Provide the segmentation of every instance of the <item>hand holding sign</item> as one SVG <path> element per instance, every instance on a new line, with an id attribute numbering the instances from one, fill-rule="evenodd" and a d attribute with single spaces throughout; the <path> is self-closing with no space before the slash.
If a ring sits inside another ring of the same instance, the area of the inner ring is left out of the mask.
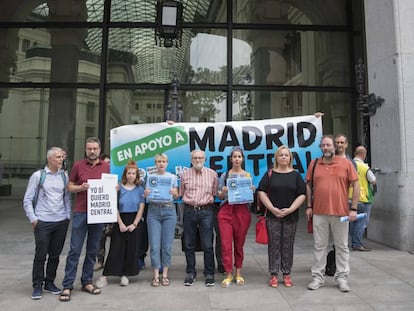
<path id="1" fill-rule="evenodd" d="M 228 200 L 230 204 L 240 204 L 253 202 L 252 179 L 249 177 L 241 177 L 237 178 L 230 178 L 227 180 L 228 196 Z"/>

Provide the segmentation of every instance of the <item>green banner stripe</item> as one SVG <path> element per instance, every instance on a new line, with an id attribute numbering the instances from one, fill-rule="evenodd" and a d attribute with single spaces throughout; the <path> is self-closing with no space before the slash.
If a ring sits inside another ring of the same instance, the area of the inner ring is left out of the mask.
<path id="1" fill-rule="evenodd" d="M 151 158 L 160 153 L 188 144 L 188 133 L 186 132 L 184 127 L 171 127 L 160 131 L 138 140 L 126 143 L 111 150 L 111 159 L 116 166 L 123 166 L 131 159 L 136 161 Z"/>

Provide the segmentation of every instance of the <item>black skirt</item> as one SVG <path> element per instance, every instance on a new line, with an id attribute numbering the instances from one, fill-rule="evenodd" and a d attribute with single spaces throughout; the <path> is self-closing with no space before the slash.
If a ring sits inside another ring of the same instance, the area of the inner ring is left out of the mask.
<path id="1" fill-rule="evenodd" d="M 142 243 L 140 237 L 144 233 L 146 224 L 142 220 L 133 232 L 120 232 L 118 223 L 115 224 L 112 233 L 109 253 L 104 267 L 103 276 L 133 276 L 139 274 L 138 260 L 142 247 L 138 244 Z M 132 224 L 136 217 L 136 213 L 121 213 L 120 216 L 126 226 Z"/>

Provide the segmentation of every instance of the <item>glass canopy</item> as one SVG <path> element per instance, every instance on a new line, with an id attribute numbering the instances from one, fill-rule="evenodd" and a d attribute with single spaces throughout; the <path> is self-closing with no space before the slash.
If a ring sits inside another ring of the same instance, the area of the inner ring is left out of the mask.
<path id="1" fill-rule="evenodd" d="M 197 34 L 195 30 L 183 29 L 182 45 L 179 49 L 175 48 L 167 48 L 156 45 L 154 27 L 156 12 L 156 1 L 150 0 L 139 1 L 133 0 L 112 0 L 111 5 L 111 12 L 108 45 L 109 62 L 126 62 L 132 68 L 134 81 L 128 81 L 132 83 L 169 83 L 174 74 L 183 82 L 189 79 L 189 66 L 185 62 L 189 57 L 191 41 Z M 182 0 L 184 8 L 184 21 L 194 21 L 209 22 L 213 18 L 217 23 L 218 14 L 213 14 L 220 6 L 224 6 L 220 11 L 219 16 L 225 16 L 225 1 L 195 0 Z M 102 46 L 102 30 L 97 28 L 89 28 L 84 49 L 101 56 Z M 87 8 L 87 22 L 102 22 L 104 13 L 104 0 L 88 0 L 86 4 Z M 38 16 L 49 17 L 49 11 L 46 2 L 37 7 L 32 13 Z M 133 27 L 123 28 L 116 23 L 134 23 Z"/>

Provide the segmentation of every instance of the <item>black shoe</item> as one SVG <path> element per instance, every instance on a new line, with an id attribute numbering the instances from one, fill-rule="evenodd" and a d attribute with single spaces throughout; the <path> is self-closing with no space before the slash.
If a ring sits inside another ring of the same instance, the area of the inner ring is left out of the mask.
<path id="1" fill-rule="evenodd" d="M 42 286 L 38 285 L 38 286 L 33 287 L 32 295 L 31 297 L 33 300 L 37 300 L 42 298 Z"/>
<path id="2" fill-rule="evenodd" d="M 212 275 L 206 275 L 205 281 L 205 285 L 208 287 L 214 286 L 215 284 L 214 276 Z"/>
<path id="3" fill-rule="evenodd" d="M 193 284 L 196 280 L 196 275 L 191 273 L 188 273 L 184 281 L 184 285 L 187 286 L 192 286 Z"/>
<path id="4" fill-rule="evenodd" d="M 225 272 L 224 266 L 222 265 L 218 265 L 218 268 L 217 269 L 220 274 L 224 274 Z"/>
<path id="5" fill-rule="evenodd" d="M 54 295 L 57 295 L 61 294 L 62 290 L 56 286 L 55 285 L 54 283 L 49 282 L 45 282 L 44 289 L 47 292 L 49 292 Z"/>

